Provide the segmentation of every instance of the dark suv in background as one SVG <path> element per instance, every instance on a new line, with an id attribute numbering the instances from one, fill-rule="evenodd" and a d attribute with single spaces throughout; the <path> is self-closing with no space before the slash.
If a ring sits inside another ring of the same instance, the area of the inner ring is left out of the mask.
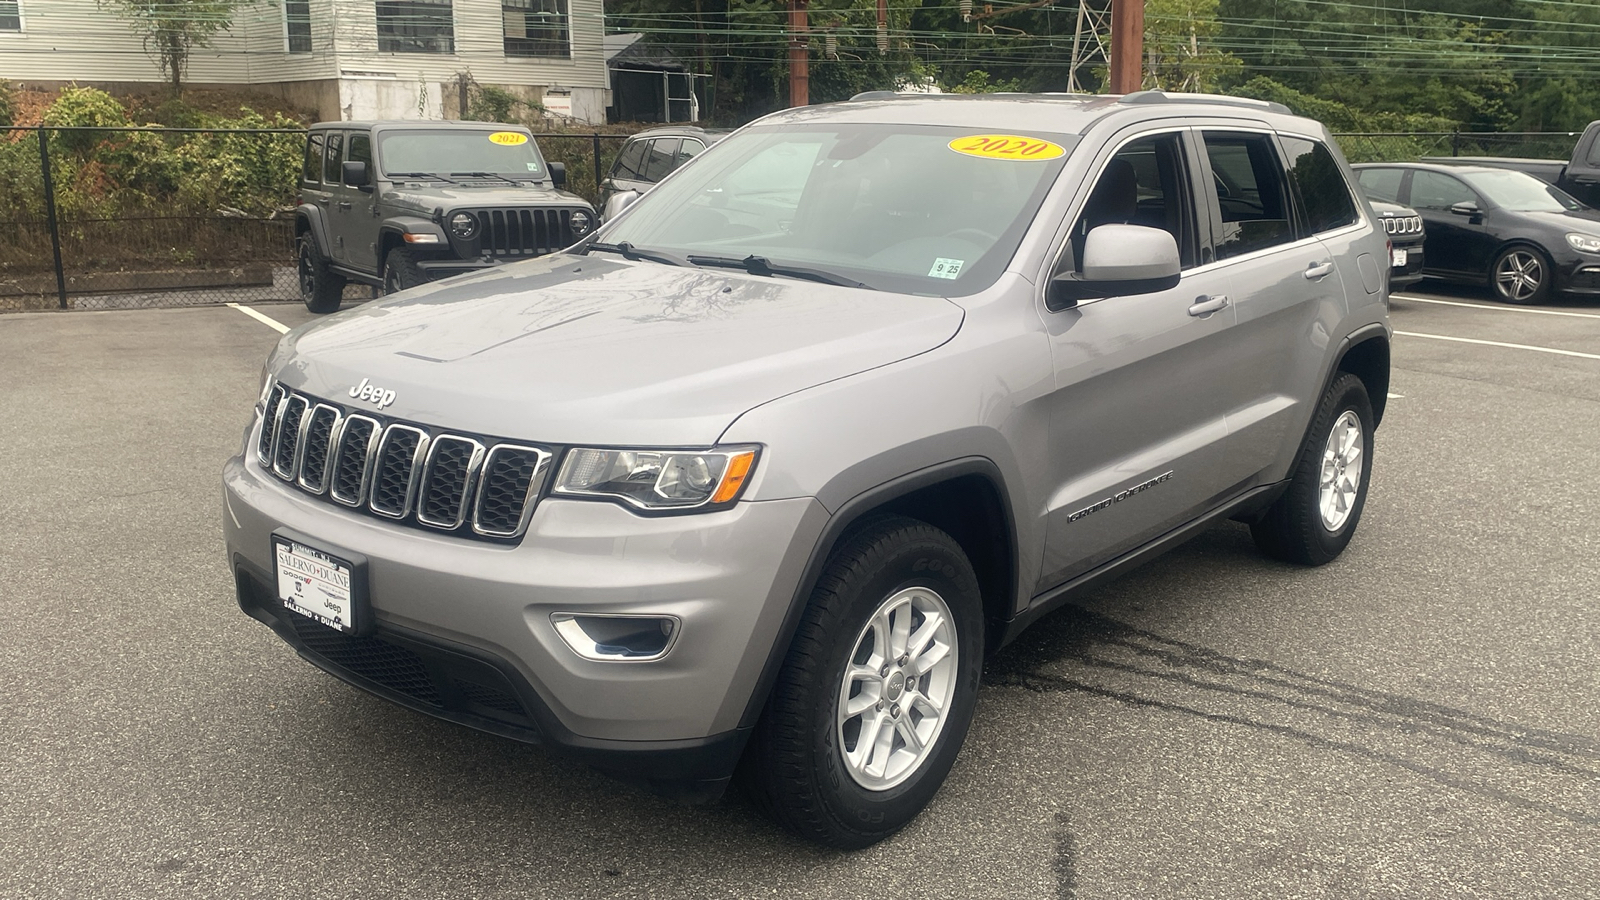
<path id="1" fill-rule="evenodd" d="M 708 130 L 689 125 L 677 125 L 652 129 L 635 134 L 626 142 L 601 185 L 600 209 L 603 221 L 613 217 L 641 194 L 683 164 L 731 132 L 727 130 Z"/>
<path id="2" fill-rule="evenodd" d="M 399 121 L 320 123 L 310 128 L 303 163 L 300 202 L 296 211 L 298 278 L 303 300 L 312 312 L 337 311 L 346 282 L 367 283 L 390 293 L 437 278 L 555 252 L 588 234 L 598 224 L 594 209 L 580 197 L 562 190 L 566 174 L 561 163 L 546 163 L 527 128 L 489 123 Z"/>

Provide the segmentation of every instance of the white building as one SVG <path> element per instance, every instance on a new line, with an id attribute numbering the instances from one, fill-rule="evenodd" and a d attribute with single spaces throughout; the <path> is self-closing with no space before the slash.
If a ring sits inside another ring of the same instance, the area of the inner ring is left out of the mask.
<path id="1" fill-rule="evenodd" d="M 556 114 L 602 124 L 611 98 L 602 46 L 603 0 L 255 0 L 240 6 L 227 30 L 214 35 L 211 47 L 194 49 L 184 83 L 195 87 L 242 86 L 277 92 L 293 104 L 316 111 L 320 120 L 459 117 L 462 78 L 505 89 Z M 157 85 L 165 80 L 155 60 L 146 53 L 141 35 L 111 8 L 95 0 L 0 0 L 0 79 L 29 84 L 73 82 L 96 86 Z"/>

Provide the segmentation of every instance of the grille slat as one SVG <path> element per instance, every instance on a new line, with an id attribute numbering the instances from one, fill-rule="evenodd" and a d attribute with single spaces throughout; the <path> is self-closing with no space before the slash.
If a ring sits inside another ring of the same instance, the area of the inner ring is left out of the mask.
<path id="1" fill-rule="evenodd" d="M 282 478 L 291 479 L 295 477 L 298 452 L 304 427 L 304 419 L 309 403 L 302 395 L 291 395 L 281 408 L 275 427 L 276 435 L 273 447 L 273 470 Z"/>
<path id="2" fill-rule="evenodd" d="M 524 525 L 530 501 L 536 498 L 548 454 L 537 448 L 512 445 L 499 445 L 489 451 L 483 467 L 480 492 L 474 513 L 473 530 L 479 534 L 489 536 L 508 536 L 520 533 Z"/>
<path id="3" fill-rule="evenodd" d="M 545 448 L 428 430 L 408 424 L 381 420 L 276 385 L 269 391 L 257 451 L 264 469 L 307 492 L 403 524 L 491 540 L 520 538 L 541 490 L 553 454 Z"/>

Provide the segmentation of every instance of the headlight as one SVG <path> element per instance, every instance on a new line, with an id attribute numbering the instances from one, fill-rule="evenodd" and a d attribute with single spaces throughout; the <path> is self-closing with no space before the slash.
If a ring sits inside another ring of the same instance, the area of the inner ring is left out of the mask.
<path id="1" fill-rule="evenodd" d="M 450 220 L 451 231 L 460 239 L 470 239 L 475 235 L 478 228 L 478 223 L 476 218 L 466 213 L 456 213 Z"/>
<path id="2" fill-rule="evenodd" d="M 1566 238 L 1567 242 L 1574 248 L 1580 251 L 1592 253 L 1600 253 L 1600 237 L 1574 233 L 1567 233 Z"/>
<path id="3" fill-rule="evenodd" d="M 588 233 L 593 227 L 593 221 L 591 216 L 587 212 L 581 211 L 574 211 L 571 215 L 570 219 L 571 227 L 575 236 L 582 236 Z"/>
<path id="4" fill-rule="evenodd" d="M 753 447 L 708 451 L 647 450 L 618 450 L 575 448 L 568 452 L 557 477 L 554 492 L 561 495 L 618 498 L 638 508 L 654 510 L 683 509 L 728 503 L 736 499 L 752 471 L 757 452 Z"/>

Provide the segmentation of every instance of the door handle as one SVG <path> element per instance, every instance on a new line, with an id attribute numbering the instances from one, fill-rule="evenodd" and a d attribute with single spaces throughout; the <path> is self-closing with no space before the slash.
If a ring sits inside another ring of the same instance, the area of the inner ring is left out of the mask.
<path id="1" fill-rule="evenodd" d="M 1225 295 L 1214 295 L 1198 297 L 1195 303 L 1187 309 L 1190 316 L 1204 316 L 1225 308 L 1229 303 L 1229 298 Z"/>
<path id="2" fill-rule="evenodd" d="M 1326 276 L 1332 272 L 1334 267 L 1331 262 L 1311 263 L 1304 273 L 1304 277 L 1310 280 L 1315 280 Z"/>
<path id="3" fill-rule="evenodd" d="M 352 207 L 352 203 L 349 201 L 340 201 L 338 204 L 338 208 L 341 210 L 350 210 Z"/>
<path id="4" fill-rule="evenodd" d="M 330 198 L 324 197 L 316 200 L 317 203 L 325 207 L 330 204 Z"/>

